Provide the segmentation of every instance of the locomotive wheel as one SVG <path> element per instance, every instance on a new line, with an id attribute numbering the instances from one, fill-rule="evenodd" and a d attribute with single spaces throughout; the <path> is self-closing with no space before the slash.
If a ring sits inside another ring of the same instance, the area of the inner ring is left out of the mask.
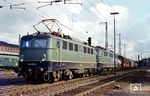
<path id="1" fill-rule="evenodd" d="M 64 74 L 64 80 L 68 80 L 73 78 L 74 76 L 72 72 L 73 71 L 67 70 L 66 70 Z"/>
<path id="2" fill-rule="evenodd" d="M 65 81 L 69 80 L 69 75 L 65 75 L 67 76 L 64 76 L 64 80 L 67 80 Z"/>
<path id="3" fill-rule="evenodd" d="M 43 74 L 43 78 L 44 82 L 46 82 L 50 79 L 50 75 L 46 72 Z"/>
<path id="4" fill-rule="evenodd" d="M 85 77 L 85 74 L 83 73 L 81 73 L 76 76 L 79 78 Z"/>
<path id="5" fill-rule="evenodd" d="M 36 80 L 34 75 L 32 74 L 26 73 L 24 77 L 26 78 L 27 82 L 34 82 Z"/>
<path id="6" fill-rule="evenodd" d="M 24 77 L 27 81 L 28 82 L 32 80 L 30 79 L 28 74 L 27 73 Z"/>
<path id="7" fill-rule="evenodd" d="M 51 85 L 54 81 L 54 77 L 52 73 L 48 73 L 49 77 L 48 83 L 49 82 Z"/>
<path id="8" fill-rule="evenodd" d="M 39 73 L 40 74 L 35 73 L 34 75 L 36 76 L 34 78 L 36 79 L 32 81 L 34 82 L 37 83 L 44 83 L 44 81 L 43 74 Z M 41 79 L 41 77 L 42 77 L 42 78 Z"/>
<path id="9" fill-rule="evenodd" d="M 73 77 L 74 77 L 72 72 L 70 70 L 69 75 L 69 79 L 73 79 Z"/>

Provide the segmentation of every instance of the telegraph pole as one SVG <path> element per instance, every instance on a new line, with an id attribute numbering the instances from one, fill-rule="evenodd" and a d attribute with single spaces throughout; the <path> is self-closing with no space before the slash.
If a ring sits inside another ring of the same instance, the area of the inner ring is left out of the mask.
<path id="1" fill-rule="evenodd" d="M 142 61 L 143 55 L 142 57 L 143 53 L 143 42 L 139 42 L 140 51 L 139 49 L 140 53 L 140 56 Z"/>
<path id="2" fill-rule="evenodd" d="M 119 55 L 121 55 L 121 34 L 117 34 L 119 35 L 119 50 L 118 48 L 119 52 L 118 50 Z"/>
<path id="3" fill-rule="evenodd" d="M 105 24 L 106 25 L 105 30 L 106 28 L 105 33 L 105 48 L 108 49 L 108 23 L 106 22 L 100 22 L 100 24 Z"/>
<path id="4" fill-rule="evenodd" d="M 115 15 L 119 14 L 119 12 L 112 12 L 114 13 L 110 13 L 110 15 L 114 15 L 114 75 L 116 75 L 116 37 L 115 24 Z"/>
<path id="5" fill-rule="evenodd" d="M 118 40 L 119 44 L 118 42 L 118 55 L 121 55 L 122 54 L 121 47 L 121 34 L 117 34 L 119 39 Z"/>
<path id="6" fill-rule="evenodd" d="M 124 44 L 124 57 L 126 57 L 126 44 Z"/>

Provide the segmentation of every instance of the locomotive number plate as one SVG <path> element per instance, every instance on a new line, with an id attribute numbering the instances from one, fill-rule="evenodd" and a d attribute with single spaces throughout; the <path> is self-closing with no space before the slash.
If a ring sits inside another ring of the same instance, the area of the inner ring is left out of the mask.
<path id="1" fill-rule="evenodd" d="M 28 63 L 29 66 L 36 66 L 36 63 Z"/>

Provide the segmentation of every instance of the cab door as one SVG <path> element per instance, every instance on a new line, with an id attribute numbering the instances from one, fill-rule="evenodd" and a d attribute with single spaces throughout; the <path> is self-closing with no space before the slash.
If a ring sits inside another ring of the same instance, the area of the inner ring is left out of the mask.
<path id="1" fill-rule="evenodd" d="M 100 65 L 100 50 L 99 49 L 95 49 L 96 51 L 96 58 L 97 68 L 99 71 L 101 66 Z"/>

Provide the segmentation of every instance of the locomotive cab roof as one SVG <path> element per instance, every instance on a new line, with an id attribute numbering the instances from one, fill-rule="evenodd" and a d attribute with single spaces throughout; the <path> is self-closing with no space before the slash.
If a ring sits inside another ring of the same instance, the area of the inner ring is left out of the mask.
<path id="1" fill-rule="evenodd" d="M 38 38 L 48 38 L 52 36 L 50 34 L 40 33 L 33 33 L 35 34 L 26 35 L 21 38 L 24 39 L 30 39 L 35 37 Z"/>
<path id="2" fill-rule="evenodd" d="M 21 39 L 25 39 L 38 38 L 49 38 L 53 36 L 53 37 L 67 40 L 79 43 L 89 46 L 88 43 L 89 42 L 82 41 L 76 38 L 72 37 L 68 35 L 62 34 L 59 33 L 61 32 L 51 32 L 53 33 L 47 32 L 36 32 L 38 33 L 30 34 L 26 35 L 21 38 Z"/>

